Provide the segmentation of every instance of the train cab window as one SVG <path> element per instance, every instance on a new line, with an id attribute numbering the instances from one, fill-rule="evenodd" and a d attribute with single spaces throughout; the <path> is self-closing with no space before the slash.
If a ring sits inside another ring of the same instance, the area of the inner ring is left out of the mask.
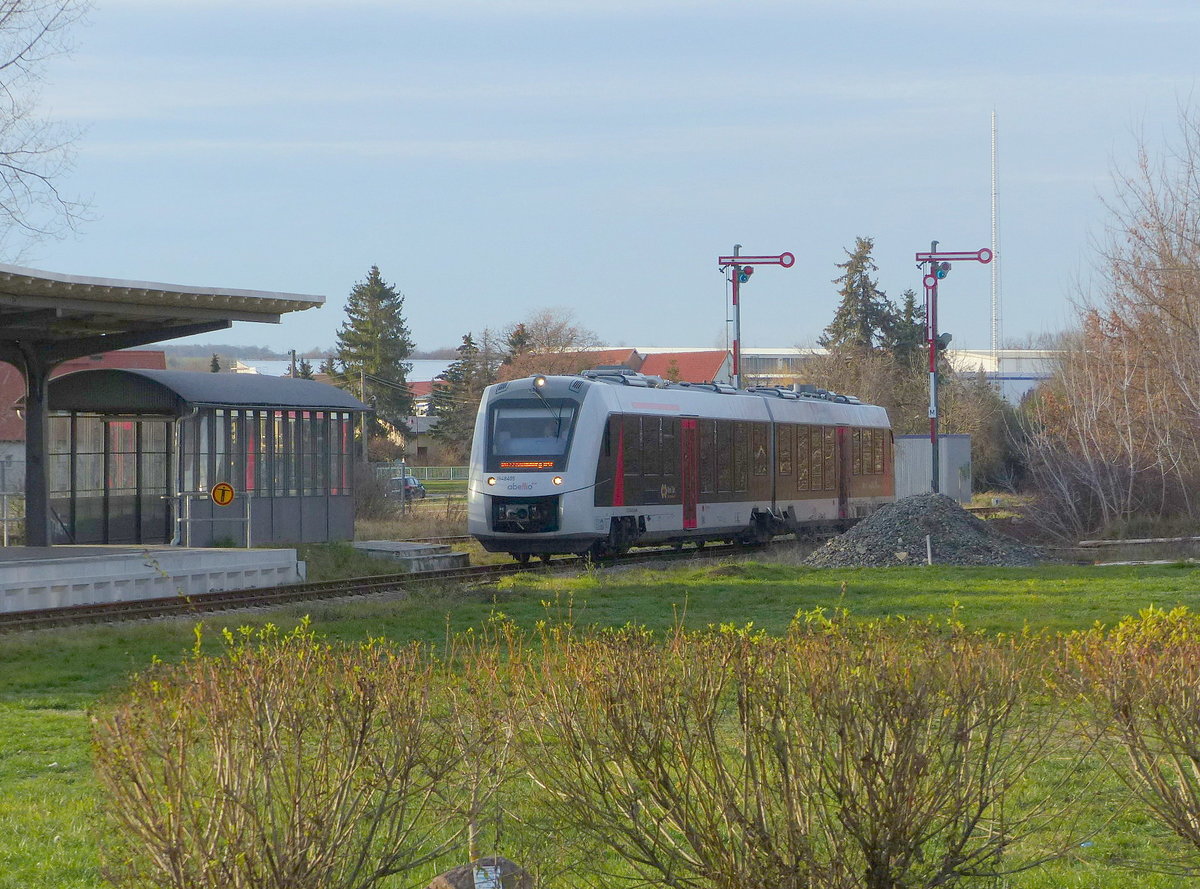
<path id="1" fill-rule="evenodd" d="M 562 457 L 566 454 L 576 415 L 576 402 L 521 402 L 499 403 L 493 407 L 490 418 L 491 456 L 493 463 L 503 463 L 509 458 L 529 458 L 522 462 L 550 464 L 546 466 L 522 466 L 521 469 L 562 468 Z"/>

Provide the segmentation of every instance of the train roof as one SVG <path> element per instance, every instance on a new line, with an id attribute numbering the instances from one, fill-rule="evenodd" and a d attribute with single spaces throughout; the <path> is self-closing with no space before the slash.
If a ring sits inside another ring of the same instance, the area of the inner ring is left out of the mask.
<path id="1" fill-rule="evenodd" d="M 818 422 L 844 422 L 852 417 L 855 425 L 890 426 L 885 410 L 880 406 L 864 403 L 858 398 L 828 391 L 806 384 L 789 387 L 753 387 L 738 390 L 727 384 L 712 382 L 703 383 L 675 382 L 635 372 L 625 367 L 601 367 L 581 372 L 574 376 L 545 376 L 549 389 L 557 389 L 561 386 L 572 392 L 579 392 L 593 384 L 610 387 L 617 401 L 624 402 L 632 398 L 646 398 L 650 390 L 661 396 L 689 394 L 684 397 L 691 402 L 699 395 L 706 403 L 710 397 L 723 406 L 715 409 L 722 415 L 729 411 L 740 413 L 757 405 L 765 408 L 767 414 L 776 419 L 785 420 L 808 407 L 818 415 Z M 691 413 L 678 405 L 655 399 L 653 404 L 678 412 Z M 497 396 L 522 380 L 514 380 L 491 387 Z M 652 402 L 639 400 L 630 404 L 637 409 L 649 409 Z"/>

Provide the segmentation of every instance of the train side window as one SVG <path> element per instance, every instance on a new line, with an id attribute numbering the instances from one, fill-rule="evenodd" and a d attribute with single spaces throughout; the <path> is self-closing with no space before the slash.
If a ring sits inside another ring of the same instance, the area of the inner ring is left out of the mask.
<path id="1" fill-rule="evenodd" d="M 797 491 L 810 491 L 811 483 L 810 463 L 811 445 L 808 427 L 798 426 L 796 430 L 796 485 Z"/>
<path id="2" fill-rule="evenodd" d="M 717 492 L 722 493 L 730 493 L 733 489 L 733 480 L 736 458 L 734 447 L 733 422 L 726 420 L 717 420 L 717 443 L 715 453 L 717 465 Z"/>
<path id="3" fill-rule="evenodd" d="M 852 430 L 852 475 L 858 476 L 864 474 L 863 457 L 863 439 L 864 435 L 869 435 L 869 431 L 856 428 Z"/>
<path id="4" fill-rule="evenodd" d="M 821 429 L 823 440 L 822 456 L 823 460 L 823 481 L 825 490 L 832 490 L 835 485 L 834 457 L 835 453 L 835 427 L 825 427 Z"/>
<path id="5" fill-rule="evenodd" d="M 810 490 L 818 491 L 824 489 L 823 476 L 823 440 L 820 426 L 813 426 L 809 428 L 810 450 Z"/>
<path id="6" fill-rule="evenodd" d="M 623 425 L 624 433 L 623 447 L 624 463 L 624 474 L 637 476 L 642 474 L 641 421 L 641 416 L 625 416 Z"/>
<path id="7" fill-rule="evenodd" d="M 760 423 L 754 423 L 751 428 L 751 445 L 752 471 L 755 476 L 767 476 L 769 457 L 767 450 L 767 431 L 768 427 Z"/>
<path id="8" fill-rule="evenodd" d="M 679 467 L 679 436 L 678 431 L 680 423 L 679 418 L 662 418 L 661 424 L 662 444 L 662 474 L 666 477 L 674 477 L 678 475 Z"/>
<path id="9" fill-rule="evenodd" d="M 777 471 L 780 476 L 790 475 L 792 471 L 792 448 L 794 431 L 792 426 L 779 423 L 776 427 L 776 445 Z"/>
<path id="10" fill-rule="evenodd" d="M 876 474 L 883 474 L 884 470 L 884 441 L 883 430 L 872 430 L 873 449 L 873 469 Z"/>
<path id="11" fill-rule="evenodd" d="M 610 415 L 605 422 L 601 443 L 602 455 L 607 458 L 612 456 L 612 429 L 614 417 Z"/>
<path id="12" fill-rule="evenodd" d="M 715 420 L 699 420 L 697 428 L 699 472 L 699 489 L 701 494 L 711 494 L 715 492 L 716 462 L 715 451 L 716 427 Z"/>
<path id="13" fill-rule="evenodd" d="M 744 422 L 735 422 L 734 427 L 734 464 L 735 468 L 734 481 L 734 490 L 739 492 L 748 490 L 748 474 L 750 466 L 749 435 L 749 424 Z"/>
<path id="14" fill-rule="evenodd" d="M 660 476 L 662 462 L 661 421 L 659 417 L 642 417 L 642 471 L 644 476 Z"/>

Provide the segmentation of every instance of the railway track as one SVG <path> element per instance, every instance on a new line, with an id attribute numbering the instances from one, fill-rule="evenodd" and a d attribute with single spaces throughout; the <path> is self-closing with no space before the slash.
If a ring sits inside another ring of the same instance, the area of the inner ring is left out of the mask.
<path id="1" fill-rule="evenodd" d="M 546 562 L 475 566 L 374 576 L 333 581 L 309 582 L 273 587 L 43 609 L 0 614 L 0 634 L 37 629 L 209 613 L 229 610 L 370 595 L 408 588 L 447 584 L 486 584 L 507 576 L 527 572 L 549 572 L 580 569 L 587 561 L 578 557 L 559 557 Z M 698 558 L 721 558 L 747 551 L 747 547 L 734 545 L 710 545 L 702 548 L 645 550 L 605 559 L 601 565 L 632 564 Z M 439 543 L 455 539 L 440 538 Z"/>

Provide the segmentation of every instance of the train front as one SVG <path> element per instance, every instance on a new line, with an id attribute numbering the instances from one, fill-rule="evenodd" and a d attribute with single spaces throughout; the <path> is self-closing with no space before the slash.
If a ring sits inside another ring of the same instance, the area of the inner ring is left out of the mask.
<path id="1" fill-rule="evenodd" d="M 596 385 L 580 377 L 538 376 L 490 386 L 485 391 L 477 418 L 471 457 L 468 508 L 468 530 L 488 552 L 507 552 L 523 562 L 533 554 L 547 559 L 551 554 L 584 553 L 598 537 L 593 521 L 595 476 L 604 412 L 586 398 Z"/>

